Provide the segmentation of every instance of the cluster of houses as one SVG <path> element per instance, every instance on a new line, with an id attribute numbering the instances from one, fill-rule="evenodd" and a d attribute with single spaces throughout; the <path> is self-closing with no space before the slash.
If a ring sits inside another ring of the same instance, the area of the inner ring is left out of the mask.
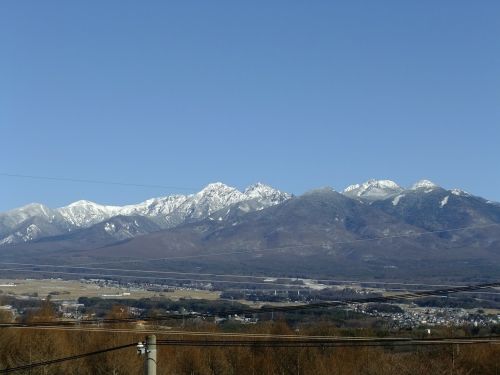
<path id="1" fill-rule="evenodd" d="M 487 314 L 483 311 L 478 309 L 470 310 L 459 308 L 443 308 L 427 307 L 423 308 L 412 305 L 403 305 L 398 305 L 402 310 L 393 312 L 371 310 L 366 310 L 366 306 L 360 305 L 353 307 L 354 310 L 372 316 L 383 318 L 391 322 L 395 327 L 402 328 L 412 328 L 426 326 L 465 326 L 469 325 L 476 326 L 488 326 L 500 324 L 500 314 Z"/>

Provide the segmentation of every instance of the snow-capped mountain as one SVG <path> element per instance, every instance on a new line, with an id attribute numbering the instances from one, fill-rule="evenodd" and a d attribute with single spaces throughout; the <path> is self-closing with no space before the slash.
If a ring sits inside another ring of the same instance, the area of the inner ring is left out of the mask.
<path id="1" fill-rule="evenodd" d="M 135 205 L 119 206 L 107 206 L 84 200 L 78 201 L 64 207 L 52 209 L 40 204 L 32 204 L 0 214 L 0 245 L 6 245 L 37 240 L 45 237 L 62 235 L 103 223 L 105 232 L 112 236 L 118 232 L 123 239 L 123 231 L 116 230 L 116 223 L 106 222 L 115 217 L 145 217 L 157 225 L 147 225 L 148 229 L 163 229 L 170 228 L 183 223 L 204 219 L 213 213 L 237 203 L 244 202 L 254 202 L 248 205 L 250 211 L 278 204 L 290 198 L 291 195 L 260 183 L 250 186 L 242 192 L 237 189 L 219 182 L 210 184 L 196 194 L 186 195 L 175 195 L 150 199 L 146 201 Z M 124 224 L 125 218 L 118 222 L 124 227 L 135 227 L 131 234 L 143 234 L 136 219 L 130 223 Z"/>
<path id="2" fill-rule="evenodd" d="M 219 182 L 210 184 L 197 193 L 188 195 L 174 195 L 149 199 L 138 204 L 122 206 L 101 205 L 93 202 L 82 200 L 72 203 L 67 206 L 53 209 L 41 204 L 32 204 L 0 214 L 0 246 L 6 246 L 32 242 L 53 240 L 70 242 L 75 240 L 93 243 L 108 244 L 153 232 L 205 220 L 223 225 L 229 221 L 235 226 L 244 221 L 247 214 L 264 210 L 272 206 L 278 206 L 291 199 L 291 195 L 260 183 L 252 185 L 242 191 Z M 390 180 L 370 180 L 363 183 L 349 186 L 339 196 L 362 205 L 374 207 L 405 223 L 430 230 L 469 225 L 474 223 L 485 224 L 498 221 L 498 204 L 475 196 L 459 189 L 447 190 L 427 180 L 420 180 L 407 189 Z M 338 212 L 331 212 L 334 217 L 341 216 Z"/>
<path id="3" fill-rule="evenodd" d="M 429 192 L 437 188 L 439 188 L 440 187 L 431 181 L 424 179 L 417 182 L 411 186 L 410 190 L 424 190 L 427 192 Z"/>
<path id="4" fill-rule="evenodd" d="M 358 198 L 363 200 L 372 201 L 384 199 L 401 193 L 404 189 L 394 182 L 390 180 L 377 180 L 371 179 L 361 184 L 357 184 L 351 185 L 344 189 L 343 193 L 347 196 L 354 198 Z"/>
<path id="5" fill-rule="evenodd" d="M 120 214 L 121 207 L 113 206 L 103 206 L 90 201 L 81 200 L 56 210 L 71 227 L 80 228 L 85 228 L 109 218 Z"/>
<path id="6" fill-rule="evenodd" d="M 34 203 L 19 208 L 14 210 L 9 211 L 0 215 L 0 235 L 7 229 L 12 228 L 20 224 L 29 218 L 37 216 L 46 218 L 48 220 L 54 219 L 55 212 L 49 208 L 41 204 Z"/>
<path id="7" fill-rule="evenodd" d="M 34 256 L 40 264 L 51 264 L 56 259 L 76 259 L 86 262 L 98 262 L 109 257 L 152 258 L 177 257 L 182 254 L 232 253 L 240 248 L 245 251 L 224 257 L 203 257 L 193 262 L 184 259 L 174 267 L 190 269 L 201 267 L 208 272 L 255 272 L 317 275 L 321 277 L 363 272 L 390 278 L 396 273 L 403 278 L 409 275 L 461 275 L 478 277 L 497 276 L 500 265 L 500 205 L 458 189 L 446 189 L 424 179 L 406 188 L 390 180 L 371 180 L 364 183 L 352 185 L 339 194 L 330 188 L 317 189 L 296 197 L 262 184 L 252 185 L 242 191 L 220 183 L 211 184 L 195 194 L 153 198 L 138 204 L 123 206 L 106 206 L 87 201 L 79 201 L 64 207 L 54 209 L 38 204 L 33 204 L 0 214 L 0 244 L 4 261 L 31 263 Z M 277 251 L 247 254 L 246 249 L 281 249 Z M 150 262 L 149 267 L 166 267 L 167 263 L 157 264 Z"/>
<path id="8" fill-rule="evenodd" d="M 363 183 L 350 185 L 344 189 L 343 194 L 349 197 L 370 203 L 391 198 L 393 199 L 393 203 L 395 206 L 406 193 L 414 192 L 423 193 L 428 193 L 436 189 L 441 189 L 439 186 L 431 181 L 424 179 L 417 182 L 408 188 L 403 188 L 393 181 L 389 180 L 379 180 L 371 179 Z M 453 189 L 452 194 L 456 195 L 468 193 L 458 189 Z"/>
<path id="9" fill-rule="evenodd" d="M 452 278 L 498 279 L 500 268 L 500 208 L 479 197 L 455 195 L 452 191 L 437 187 L 428 192 L 426 186 L 415 190 L 406 189 L 398 195 L 367 203 L 361 199 L 353 198 L 326 188 L 315 190 L 273 206 L 251 212 L 242 210 L 250 201 L 237 203 L 212 214 L 206 219 L 108 245 L 105 249 L 95 246 L 90 253 L 86 235 L 82 242 L 71 241 L 71 249 L 79 247 L 81 255 L 99 259 L 111 257 L 147 258 L 151 259 L 190 256 L 157 264 L 149 262 L 147 266 L 160 271 L 172 266 L 176 271 L 199 269 L 212 273 L 255 273 L 296 276 L 300 274 L 319 277 L 359 276 L 375 275 L 378 280 L 399 278 L 403 280 L 424 277 L 446 279 L 448 283 Z M 30 244 L 39 250 L 58 247 L 63 254 L 68 245 L 52 242 L 45 244 Z"/>

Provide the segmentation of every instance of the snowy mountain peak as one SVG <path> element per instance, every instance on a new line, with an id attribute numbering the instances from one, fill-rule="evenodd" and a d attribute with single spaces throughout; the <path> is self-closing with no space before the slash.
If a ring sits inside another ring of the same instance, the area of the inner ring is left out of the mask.
<path id="1" fill-rule="evenodd" d="M 278 190 L 268 185 L 259 182 L 248 187 L 244 191 L 245 200 L 250 200 L 257 201 L 261 203 L 261 208 L 274 205 L 279 204 L 291 198 L 292 195 Z"/>
<path id="2" fill-rule="evenodd" d="M 236 189 L 221 182 L 213 182 L 215 183 L 210 183 L 204 188 L 200 191 L 222 190 L 229 189 Z"/>
<path id="3" fill-rule="evenodd" d="M 42 217 L 48 219 L 52 218 L 54 214 L 52 210 L 48 207 L 42 204 L 36 203 L 32 203 L 22 207 L 8 211 L 4 213 L 0 213 L 0 231 L 3 224 L 10 227 L 14 227 L 20 224 L 24 221 L 34 217 Z"/>
<path id="4" fill-rule="evenodd" d="M 74 202 L 64 207 L 62 207 L 58 209 L 59 211 L 63 210 L 96 210 L 108 212 L 112 213 L 116 212 L 121 209 L 120 208 L 119 206 L 112 206 L 102 205 L 91 201 L 85 200 L 81 200 Z"/>
<path id="5" fill-rule="evenodd" d="M 361 184 L 357 184 L 351 185 L 345 188 L 343 192 L 346 195 L 352 197 L 365 199 L 371 201 L 383 199 L 387 198 L 394 195 L 402 192 L 403 190 L 400 186 L 393 181 L 389 180 L 379 180 L 371 179 Z"/>
<path id="6" fill-rule="evenodd" d="M 349 192 L 356 190 L 356 191 L 361 190 L 359 189 L 366 190 L 371 188 L 390 189 L 401 189 L 399 185 L 393 181 L 389 180 L 379 180 L 371 179 L 361 184 L 357 184 L 351 185 L 349 186 L 344 189 L 344 193 Z"/>
<path id="7" fill-rule="evenodd" d="M 286 198 L 290 198 L 291 196 L 290 194 L 282 192 L 268 185 L 259 182 L 249 186 L 245 189 L 243 194 L 250 199 L 269 198 L 278 196 L 282 196 Z"/>
<path id="8" fill-rule="evenodd" d="M 86 200 L 80 200 L 72 203 L 64 207 L 73 207 L 90 206 L 100 206 L 100 205 L 94 202 Z"/>
<path id="9" fill-rule="evenodd" d="M 266 184 L 260 183 L 262 182 L 257 182 L 257 183 L 250 185 L 245 189 L 244 193 L 247 193 L 252 191 L 261 190 L 276 190 L 270 186 Z"/>
<path id="10" fill-rule="evenodd" d="M 214 182 L 216 183 L 211 183 L 209 184 L 199 192 L 194 195 L 197 196 L 211 196 L 215 195 L 218 196 L 222 196 L 230 194 L 243 194 L 236 189 L 237 188 L 232 187 L 220 182 Z"/>
<path id="11" fill-rule="evenodd" d="M 4 213 L 0 213 L 0 245 L 14 243 L 20 241 L 29 241 L 46 236 L 57 235 L 92 226 L 120 216 L 125 217 L 137 216 L 149 219 L 137 225 L 146 225 L 150 231 L 153 226 L 145 222 L 154 222 L 154 228 L 164 229 L 173 227 L 186 222 L 203 219 L 215 212 L 240 202 L 253 201 L 248 206 L 248 210 L 262 209 L 282 202 L 292 196 L 264 184 L 258 183 L 247 188 L 244 193 L 219 181 L 208 185 L 197 193 L 189 195 L 174 195 L 149 199 L 141 203 L 123 206 L 108 206 L 85 200 L 80 200 L 63 207 L 52 209 L 40 204 L 32 204 Z M 29 226 L 34 219 L 41 223 L 41 227 Z M 138 228 L 136 233 L 143 233 Z"/>
<path id="12" fill-rule="evenodd" d="M 429 180 L 424 179 L 414 183 L 410 189 L 411 190 L 416 190 L 423 189 L 430 190 L 440 187 L 437 185 Z"/>
<path id="13" fill-rule="evenodd" d="M 105 206 L 97 204 L 97 203 L 85 200 L 81 200 L 72 203 L 67 206 L 60 208 L 56 210 L 66 221 L 77 228 L 86 227 L 97 223 L 119 214 L 120 207 L 112 206 Z"/>

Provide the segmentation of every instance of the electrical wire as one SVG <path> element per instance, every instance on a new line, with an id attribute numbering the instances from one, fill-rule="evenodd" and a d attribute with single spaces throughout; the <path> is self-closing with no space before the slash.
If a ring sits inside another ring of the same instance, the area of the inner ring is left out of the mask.
<path id="1" fill-rule="evenodd" d="M 49 360 L 41 362 L 34 363 L 13 367 L 7 368 L 0 370 L 0 374 L 6 374 L 35 368 L 43 366 L 51 365 L 64 362 L 75 360 L 91 356 L 97 355 L 127 348 L 138 345 L 135 343 L 130 343 L 132 344 L 127 344 L 110 348 L 100 350 L 66 357 Z"/>
<path id="2" fill-rule="evenodd" d="M 226 316 L 237 315 L 253 315 L 257 314 L 281 312 L 285 313 L 342 306 L 353 304 L 376 303 L 401 301 L 431 296 L 440 296 L 455 293 L 500 287 L 500 282 L 471 285 L 444 289 L 424 291 L 419 291 L 408 293 L 385 296 L 346 299 L 341 301 L 330 301 L 296 305 L 278 306 L 264 306 L 260 308 L 230 309 L 216 314 L 212 313 L 180 314 L 164 314 L 151 317 L 106 319 L 62 321 L 57 322 L 57 325 L 64 325 L 101 324 L 127 323 L 141 321 L 159 321 L 169 319 L 204 318 L 214 318 L 222 315 Z M 53 321 L 49 322 L 23 323 L 0 323 L 0 328 L 17 327 L 24 327 L 49 325 L 54 325 Z"/>
<path id="3" fill-rule="evenodd" d="M 234 284 L 241 285 L 259 285 L 268 287 L 272 290 L 277 286 L 293 290 L 309 289 L 308 285 L 304 284 L 280 283 L 276 281 L 257 281 L 249 280 L 245 281 L 212 279 L 202 279 L 149 276 L 144 276 L 124 275 L 115 273 L 111 274 L 107 274 L 83 272 L 74 272 L 35 270 L 23 268 L 10 268 L 8 269 L 0 269 L 0 272 L 10 272 L 33 273 L 57 275 L 70 275 L 92 277 L 119 278 L 131 279 L 152 280 L 172 281 L 196 283 Z M 380 282 L 348 281 L 326 279 L 314 280 L 320 282 L 335 282 L 339 283 L 346 282 L 362 284 L 399 285 L 414 286 L 433 286 L 442 287 L 465 286 L 465 285 L 410 283 L 402 283 L 392 282 L 388 283 Z M 91 268 L 81 267 L 74 267 L 58 266 L 61 268 L 73 268 L 95 270 L 110 270 L 122 272 L 128 272 L 170 274 L 193 275 L 199 275 L 195 273 L 190 273 L 170 271 L 155 271 L 124 269 Z M 252 277 L 253 276 L 233 275 L 199 274 L 201 276 L 233 277 L 238 278 Z M 50 265 L 43 265 L 39 266 L 27 264 L 15 263 L 4 263 L 0 262 L 0 264 L 18 264 L 22 266 L 35 268 L 42 267 L 54 267 Z M 500 294 L 499 292 L 485 292 L 463 291 L 464 294 L 484 294 L 493 295 Z M 400 291 L 417 292 L 419 289 L 410 290 L 407 288 L 390 288 L 385 291 Z M 254 276 L 255 278 L 264 279 L 265 277 L 260 277 Z"/>
<path id="4" fill-rule="evenodd" d="M 394 338 L 388 339 L 378 338 L 354 341 L 336 338 L 338 339 L 304 340 L 306 339 L 288 340 L 210 340 L 162 339 L 156 341 L 156 346 L 204 347 L 243 347 L 266 348 L 315 348 L 338 347 L 389 347 L 408 346 L 431 345 L 458 345 L 487 344 L 499 344 L 500 340 L 489 338 L 459 338 L 449 339 L 445 338 L 425 339 L 416 339 Z M 91 352 L 29 364 L 4 369 L 0 370 L 0 373 L 6 374 L 70 361 L 132 347 L 138 345 L 135 343 L 131 343 L 123 345 Z"/>
<path id="5" fill-rule="evenodd" d="M 319 341 L 323 340 L 343 342 L 384 342 L 424 340 L 410 337 L 381 337 L 359 336 L 336 336 L 314 335 L 301 335 L 297 334 L 293 335 L 262 333 L 221 332 L 199 331 L 178 331 L 172 330 L 150 329 L 110 328 L 84 327 L 65 327 L 49 326 L 47 327 L 11 327 L 15 329 L 31 330 L 34 329 L 38 330 L 73 331 L 90 332 L 121 333 L 138 335 L 149 334 L 154 334 L 160 336 L 181 336 L 207 338 L 215 337 L 221 339 L 231 339 L 236 338 L 272 340 L 276 339 L 283 340 L 300 340 Z M 485 336 L 465 337 L 462 336 L 444 337 L 430 337 L 424 339 L 427 341 L 450 340 L 500 340 L 500 335 L 489 335 Z"/>
<path id="6" fill-rule="evenodd" d="M 114 333 L 120 333 L 140 335 L 145 334 L 155 334 L 161 336 L 180 336 L 231 338 L 238 337 L 236 338 L 269 339 L 288 339 L 292 340 L 297 339 L 320 340 L 330 339 L 331 340 L 338 339 L 355 341 L 360 340 L 410 340 L 413 338 L 403 337 L 390 337 L 378 338 L 366 336 L 352 336 L 348 337 L 340 336 L 310 335 L 300 335 L 296 334 L 292 335 L 279 334 L 261 333 L 222 332 L 173 330 L 152 329 L 122 328 L 96 327 L 82 327 L 74 326 L 70 327 L 52 326 L 39 326 L 31 327 L 9 327 L 13 329 L 28 330 L 67 331 L 86 332 L 101 333 L 99 332 Z M 482 338 L 500 338 L 500 336 L 485 336 Z"/>
<path id="7" fill-rule="evenodd" d="M 97 262 L 81 264 L 77 266 L 87 266 L 112 264 L 139 263 L 165 261 L 172 260 L 193 259 L 210 257 L 215 256 L 221 256 L 242 254 L 249 253 L 264 253 L 279 250 L 296 249 L 308 247 L 320 247 L 325 248 L 325 246 L 342 245 L 364 242 L 378 241 L 382 240 L 391 239 L 412 237 L 440 233 L 454 232 L 475 229 L 480 229 L 495 226 L 500 226 L 500 223 L 493 223 L 489 224 L 439 230 L 417 232 L 419 233 L 409 233 L 386 236 L 373 237 L 369 238 L 364 238 L 346 241 L 337 241 L 328 243 L 316 244 L 286 245 L 275 247 L 256 249 L 248 249 L 224 252 L 178 256 L 165 257 L 159 258 L 142 258 L 105 262 Z"/>
<path id="8" fill-rule="evenodd" d="M 196 188 L 173 186 L 150 184 L 145 184 L 129 183 L 109 181 L 101 180 L 85 179 L 81 179 L 61 177 L 56 177 L 36 175 L 17 174 L 11 173 L 0 172 L 0 176 L 7 177 L 34 179 L 41 180 L 58 181 L 78 183 L 86 183 L 95 184 L 110 185 L 125 186 L 136 187 L 155 188 L 176 190 L 197 191 Z"/>
<path id="9" fill-rule="evenodd" d="M 303 310 L 307 310 L 351 304 L 370 303 L 392 302 L 431 296 L 440 296 L 455 293 L 499 287 L 500 287 L 500 282 L 488 283 L 442 289 L 427 291 L 418 291 L 386 296 L 380 296 L 364 298 L 347 299 L 340 301 L 333 301 L 305 304 L 293 306 L 266 306 L 258 309 L 258 313 L 279 312 L 290 312 Z M 239 314 L 253 314 L 249 311 L 255 311 L 255 309 L 243 309 L 236 312 L 227 312 L 225 313 Z"/>
<path id="10" fill-rule="evenodd" d="M 174 281 L 178 281 L 196 283 L 196 282 L 203 283 L 214 283 L 237 284 L 251 284 L 271 286 L 283 286 L 289 288 L 297 288 L 302 289 L 308 287 L 304 285 L 280 283 L 271 284 L 267 282 L 239 281 L 204 279 L 180 278 L 159 277 L 153 276 L 140 276 L 113 274 L 103 274 L 99 273 L 77 272 L 51 271 L 37 270 L 33 270 L 22 268 L 13 268 L 9 269 L 0 269 L 0 272 L 7 272 L 36 273 L 58 275 L 69 275 L 88 276 L 108 278 L 119 278 L 134 279 L 151 280 Z"/>
<path id="11" fill-rule="evenodd" d="M 318 340 L 314 341 L 304 340 L 285 341 L 281 340 L 208 340 L 204 341 L 196 340 L 158 340 L 155 345 L 178 346 L 215 347 L 261 347 L 268 348 L 277 347 L 281 348 L 286 347 L 297 347 L 301 348 L 312 347 L 359 347 L 370 346 L 385 347 L 404 346 L 427 345 L 449 345 L 486 344 L 499 344 L 500 340 L 483 339 L 481 340 L 470 339 L 440 340 L 427 340 L 406 340 L 380 341 L 348 342 L 340 340 Z"/>
<path id="12" fill-rule="evenodd" d="M 214 277 L 254 279 L 264 280 L 272 278 L 279 279 L 288 279 L 300 281 L 309 279 L 289 277 L 290 276 L 278 276 L 272 275 L 263 276 L 232 274 L 223 274 L 203 273 L 176 271 L 163 271 L 136 269 L 111 268 L 97 267 L 90 267 L 78 265 L 73 266 L 69 265 L 38 264 L 10 262 L 0 262 L 1 265 L 6 265 L 19 266 L 31 268 L 48 268 L 71 269 L 78 269 L 96 271 L 112 271 L 154 274 L 163 274 L 186 275 L 210 277 Z M 310 279 L 317 282 L 361 284 L 392 285 L 418 286 L 441 287 L 446 287 L 459 286 L 456 284 L 439 284 L 417 283 L 393 282 L 374 281 L 352 280 L 326 279 Z M 272 285 L 276 282 L 272 280 L 268 280 L 264 282 L 267 285 Z M 0 271 L 9 271 L 12 269 L 0 269 Z M 289 285 L 287 284 L 275 284 L 278 285 Z M 301 286 L 300 284 L 294 285 L 298 287 Z M 254 284 L 251 280 L 247 282 Z M 14 269 L 17 270 L 24 270 L 22 269 Z"/>

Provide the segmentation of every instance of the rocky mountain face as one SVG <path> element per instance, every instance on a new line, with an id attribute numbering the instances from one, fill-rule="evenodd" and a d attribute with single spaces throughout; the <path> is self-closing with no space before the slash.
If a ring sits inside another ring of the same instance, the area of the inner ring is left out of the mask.
<path id="1" fill-rule="evenodd" d="M 152 199 L 137 205 L 118 207 L 100 206 L 90 202 L 77 202 L 64 208 L 52 210 L 41 205 L 32 205 L 0 215 L 0 229 L 5 257 L 48 257 L 60 259 L 87 260 L 170 258 L 167 263 L 155 262 L 146 264 L 151 269 L 203 269 L 207 271 L 281 274 L 309 276 L 371 276 L 380 278 L 431 277 L 487 278 L 500 272 L 500 205 L 457 189 L 447 190 L 423 179 L 406 190 L 389 180 L 371 180 L 362 184 L 352 185 L 340 194 L 329 188 L 314 190 L 297 197 L 284 193 L 261 184 L 254 185 L 242 192 L 220 183 L 209 185 L 199 193 Z M 8 243 L 10 236 L 18 236 Z"/>
<path id="2" fill-rule="evenodd" d="M 405 190 L 394 182 L 389 180 L 370 180 L 361 184 L 357 184 L 351 185 L 344 189 L 343 193 L 347 196 L 356 199 L 364 200 L 369 201 L 373 201 L 383 199 L 400 193 Z"/>
<path id="3" fill-rule="evenodd" d="M 166 258 L 165 262 L 144 263 L 139 266 L 165 269 L 171 267 L 187 270 L 200 269 L 207 272 L 282 275 L 302 277 L 371 277 L 385 279 L 393 278 L 482 280 L 494 277 L 500 272 L 500 209 L 480 198 L 428 185 L 404 190 L 404 198 L 401 191 L 379 200 L 354 199 L 330 189 L 318 189 L 265 209 L 246 212 L 237 204 L 209 215 L 206 219 L 138 237 L 126 242 L 79 253 L 86 256 L 109 259 L 136 258 L 157 259 Z"/>
<path id="4" fill-rule="evenodd" d="M 386 180 L 371 180 L 361 184 L 353 185 L 344 190 L 344 194 L 371 205 L 400 220 L 407 224 L 413 225 L 428 231 L 437 231 L 470 226 L 486 226 L 500 222 L 498 204 L 473 195 L 461 189 L 455 189 L 447 190 L 428 180 L 420 180 L 407 189 L 402 188 L 392 181 Z M 456 235 L 463 235 L 462 231 L 457 231 Z"/>
<path id="5" fill-rule="evenodd" d="M 107 206 L 84 200 L 78 201 L 64 207 L 52 209 L 41 204 L 32 204 L 4 213 L 0 214 L 0 246 L 4 246 L 31 242 L 54 236 L 62 236 L 98 225 L 110 228 L 117 225 L 116 220 L 109 221 L 113 218 L 121 217 L 120 225 L 124 226 L 122 230 L 110 230 L 106 232 L 108 241 L 121 240 L 157 230 L 170 228 L 183 223 L 204 219 L 212 213 L 236 203 L 242 203 L 249 210 L 260 209 L 281 203 L 292 196 L 260 183 L 248 187 L 245 191 L 241 192 L 235 188 L 219 183 L 212 183 L 198 193 L 190 195 L 176 195 L 151 199 L 135 205 L 120 206 Z M 137 223 L 137 217 L 141 217 L 142 229 Z M 127 227 L 138 227 L 134 230 L 128 230 Z"/>

